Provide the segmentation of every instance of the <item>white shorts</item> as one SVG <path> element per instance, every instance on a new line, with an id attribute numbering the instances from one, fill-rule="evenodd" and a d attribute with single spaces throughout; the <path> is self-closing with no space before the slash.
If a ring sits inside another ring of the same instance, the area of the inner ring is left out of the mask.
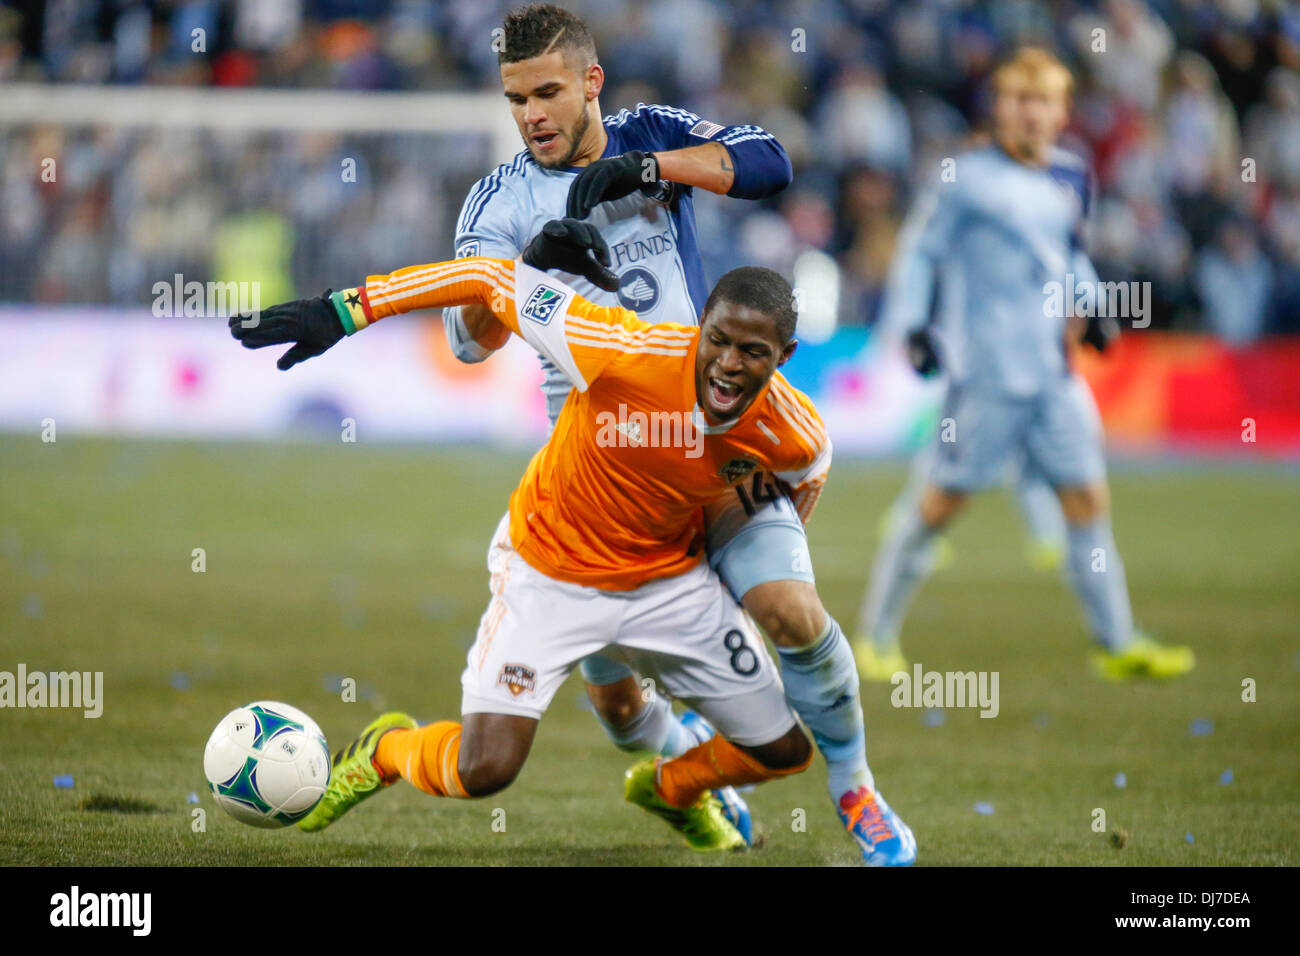
<path id="1" fill-rule="evenodd" d="M 601 651 L 655 680 L 662 691 L 699 711 L 728 741 L 755 747 L 779 739 L 796 724 L 775 667 L 758 634 L 715 573 L 704 563 L 679 576 L 654 581 L 630 591 L 608 591 L 553 579 L 532 567 L 514 550 L 508 536 L 508 516 L 501 520 L 488 553 L 492 599 L 483 616 L 462 677 L 462 713 L 496 713 L 540 718 L 573 668 L 587 655 Z"/>

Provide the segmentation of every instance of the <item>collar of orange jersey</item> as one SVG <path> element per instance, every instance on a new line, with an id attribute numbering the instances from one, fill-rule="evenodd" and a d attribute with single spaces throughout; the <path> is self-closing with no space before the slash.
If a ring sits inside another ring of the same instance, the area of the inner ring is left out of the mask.
<path id="1" fill-rule="evenodd" d="M 696 361 L 701 330 L 697 326 L 687 358 L 688 373 L 684 403 L 692 406 L 691 418 L 693 426 L 703 435 L 722 434 L 757 417 L 759 407 L 763 402 L 771 383 L 771 377 L 763 386 L 743 413 L 735 419 L 718 424 L 711 423 L 699 402 L 696 390 Z"/>

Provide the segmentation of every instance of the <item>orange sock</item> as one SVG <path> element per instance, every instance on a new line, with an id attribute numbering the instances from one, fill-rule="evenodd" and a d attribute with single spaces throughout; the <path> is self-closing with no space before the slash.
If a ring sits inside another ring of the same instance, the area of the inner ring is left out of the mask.
<path id="1" fill-rule="evenodd" d="M 452 721 L 440 721 L 413 729 L 398 728 L 387 732 L 380 739 L 374 760 L 375 765 L 386 778 L 401 777 L 425 792 L 436 796 L 467 797 L 457 770 L 462 724 Z"/>
<path id="2" fill-rule="evenodd" d="M 672 805 L 682 808 L 690 806 L 703 792 L 726 786 L 741 786 L 801 772 L 809 766 L 812 756 L 800 766 L 779 770 L 768 768 L 720 736 L 715 736 L 681 755 L 661 763 L 659 768 L 658 787 L 661 796 Z"/>

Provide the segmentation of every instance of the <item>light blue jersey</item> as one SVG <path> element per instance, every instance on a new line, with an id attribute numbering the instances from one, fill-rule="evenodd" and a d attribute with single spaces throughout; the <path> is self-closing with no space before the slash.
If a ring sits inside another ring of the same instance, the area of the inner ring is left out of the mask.
<path id="1" fill-rule="evenodd" d="M 953 182 L 944 182 L 922 199 L 904 231 L 886 302 L 885 324 L 897 331 L 911 331 L 937 318 L 937 345 L 943 366 L 953 384 L 1013 396 L 1029 396 L 1069 375 L 1065 347 L 1065 317 L 1061 309 L 1045 309 L 1047 283 L 1058 282 L 1066 289 L 1097 281 L 1095 271 L 1083 248 L 1083 230 L 1093 192 L 1087 167 L 1078 156 L 1056 148 L 1048 168 L 1020 164 L 994 145 L 961 154 L 955 161 Z"/>
<path id="2" fill-rule="evenodd" d="M 638 191 L 618 200 L 597 205 L 589 217 L 610 247 L 613 271 L 621 278 L 618 292 L 608 293 L 581 276 L 560 274 L 564 281 L 586 298 L 600 305 L 619 305 L 637 312 L 645 321 L 696 324 L 708 293 L 698 249 L 691 187 L 665 182 L 657 196 L 649 197 Z M 483 255 L 514 259 L 546 222 L 564 216 L 570 186 L 582 168 L 545 169 L 525 150 L 476 184 L 469 193 L 457 222 L 456 257 Z M 722 126 L 677 108 L 640 104 L 633 110 L 624 110 L 603 120 L 608 140 L 603 156 L 615 156 L 634 149 L 648 152 L 678 149 L 714 141 L 733 149 L 753 149 L 749 144 L 769 143 L 784 161 L 784 153 L 771 135 L 755 126 Z M 482 360 L 488 353 L 467 337 L 458 308 L 443 311 L 448 337 L 458 357 L 466 361 Z M 572 386 L 560 371 L 543 360 L 548 415 L 554 423 Z"/>
<path id="3" fill-rule="evenodd" d="M 610 247 L 612 269 L 621 279 L 617 293 L 608 293 L 582 276 L 561 274 L 565 282 L 593 303 L 629 308 L 648 321 L 697 325 L 709 293 L 698 250 L 692 187 L 666 182 L 655 197 L 635 192 L 619 200 L 598 204 L 588 216 Z M 545 169 L 525 150 L 476 184 L 467 197 L 457 224 L 456 256 L 517 257 L 547 221 L 565 216 L 569 189 L 582 168 Z M 773 136 L 755 125 L 722 126 L 678 108 L 640 104 L 603 119 L 608 139 L 602 158 L 633 150 L 664 151 L 717 142 L 727 147 L 736 174 L 729 196 L 756 199 L 777 193 L 791 181 L 789 157 Z M 775 580 L 813 581 L 804 528 L 792 505 L 781 495 L 759 508 L 729 496 L 728 502 L 713 509 L 708 547 L 710 561 L 737 600 L 756 585 Z M 446 309 L 443 322 L 454 353 L 463 361 L 482 361 L 489 353 L 468 336 L 458 309 Z M 554 425 L 572 388 L 568 378 L 550 363 L 541 359 L 546 375 L 543 385 L 549 418 Z M 586 667 L 588 679 L 600 684 L 625 671 L 616 668 L 601 675 Z"/>

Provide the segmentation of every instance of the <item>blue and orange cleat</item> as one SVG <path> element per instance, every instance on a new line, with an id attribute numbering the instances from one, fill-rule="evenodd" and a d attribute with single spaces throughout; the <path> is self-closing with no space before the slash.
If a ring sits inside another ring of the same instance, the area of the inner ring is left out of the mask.
<path id="1" fill-rule="evenodd" d="M 723 816 L 732 824 L 745 840 L 746 845 L 754 847 L 754 837 L 752 816 L 747 804 L 734 787 L 729 786 L 713 791 L 713 794 L 721 804 Z M 694 711 L 688 710 L 681 715 L 680 721 L 683 726 L 700 744 L 711 738 L 717 733 L 706 719 Z"/>
<path id="2" fill-rule="evenodd" d="M 888 805 L 883 797 L 864 786 L 855 791 L 847 792 L 841 796 L 837 809 L 846 828 L 861 849 L 866 865 L 878 867 L 912 865 L 916 858 L 916 842 L 912 831 Z"/>

